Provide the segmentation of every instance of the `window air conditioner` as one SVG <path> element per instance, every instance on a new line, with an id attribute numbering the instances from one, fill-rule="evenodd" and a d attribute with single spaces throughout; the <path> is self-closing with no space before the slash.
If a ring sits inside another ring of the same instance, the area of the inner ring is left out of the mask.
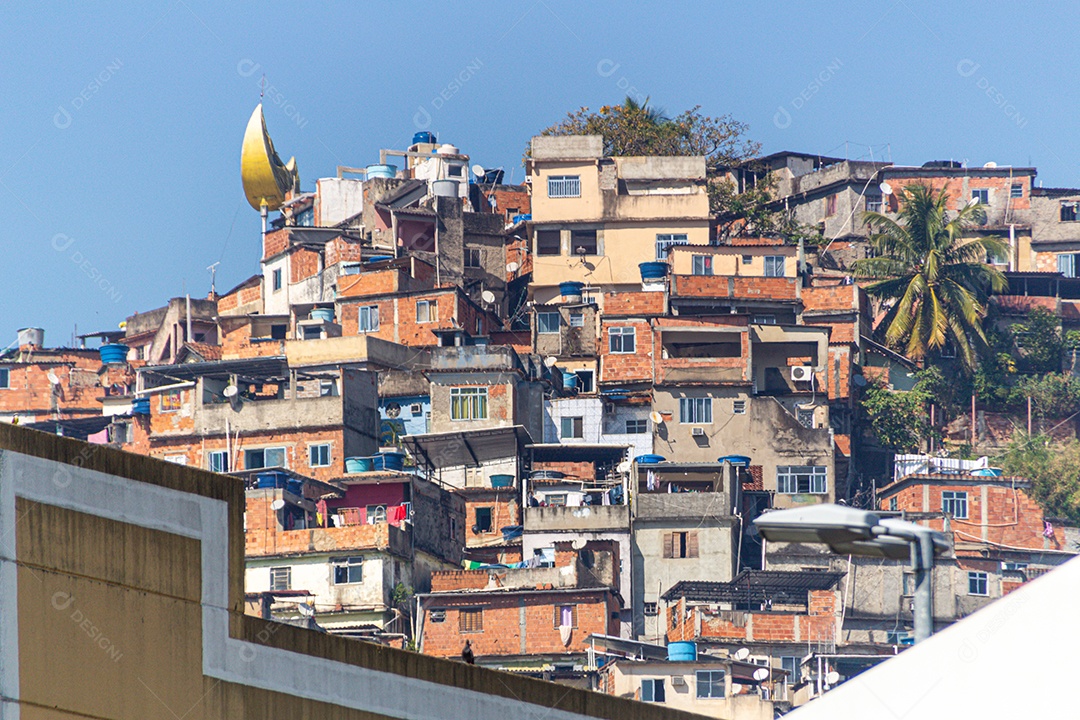
<path id="1" fill-rule="evenodd" d="M 705 432 L 704 428 L 700 427 L 693 427 L 692 430 L 692 437 L 701 437 L 705 436 Z"/>
<path id="2" fill-rule="evenodd" d="M 808 382 L 813 380 L 812 366 L 793 366 L 791 369 L 791 380 L 798 382 L 804 381 Z"/>

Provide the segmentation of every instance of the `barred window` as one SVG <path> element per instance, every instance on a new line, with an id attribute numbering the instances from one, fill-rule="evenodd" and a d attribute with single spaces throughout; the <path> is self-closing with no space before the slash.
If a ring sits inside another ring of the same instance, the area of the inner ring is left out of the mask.
<path id="1" fill-rule="evenodd" d="M 827 494 L 827 468 L 823 466 L 778 466 L 777 471 L 777 492 L 783 494 Z"/>
<path id="2" fill-rule="evenodd" d="M 451 388 L 451 420 L 469 420 L 486 419 L 488 415 L 487 403 L 488 399 L 488 389 L 484 387 Z"/>

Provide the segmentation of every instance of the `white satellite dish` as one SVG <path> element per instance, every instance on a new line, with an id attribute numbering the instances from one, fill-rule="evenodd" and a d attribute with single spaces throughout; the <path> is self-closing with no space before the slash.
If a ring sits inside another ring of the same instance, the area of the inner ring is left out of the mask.
<path id="1" fill-rule="evenodd" d="M 512 273 L 516 272 L 520 267 L 519 262 L 510 262 L 506 267 L 507 272 Z"/>
<path id="2" fill-rule="evenodd" d="M 571 541 L 571 545 L 573 549 L 578 550 L 584 549 L 587 543 L 587 539 L 583 537 L 576 537 Z"/>
<path id="3" fill-rule="evenodd" d="M 733 694 L 739 694 L 742 690 L 742 684 L 738 683 L 732 683 L 731 687 Z"/>
<path id="4" fill-rule="evenodd" d="M 481 177 L 485 174 L 485 170 L 483 166 L 479 164 L 474 164 L 471 169 L 473 173 L 477 177 Z"/>
<path id="5" fill-rule="evenodd" d="M 879 184 L 879 188 L 884 195 L 892 195 L 893 191 L 891 184 L 886 181 L 884 181 Z"/>
<path id="6" fill-rule="evenodd" d="M 749 657 L 751 651 L 747 648 L 744 647 L 739 649 L 735 652 L 734 657 L 738 660 L 742 661 Z"/>
<path id="7" fill-rule="evenodd" d="M 58 376 L 54 372 L 50 370 L 47 375 L 47 378 L 50 383 L 57 386 L 61 382 Z"/>
<path id="8" fill-rule="evenodd" d="M 659 411 L 654 411 L 649 414 L 649 419 L 656 425 L 662 424 L 664 421 L 663 416 Z"/>
<path id="9" fill-rule="evenodd" d="M 985 163 L 983 167 L 987 169 L 993 169 L 998 167 L 997 163 L 993 161 L 988 161 L 990 162 Z"/>
<path id="10" fill-rule="evenodd" d="M 230 398 L 235 397 L 238 393 L 238 388 L 234 385 L 227 385 L 222 392 L 225 397 Z"/>
<path id="11" fill-rule="evenodd" d="M 616 469 L 620 474 L 626 474 L 630 472 L 631 466 L 631 462 L 628 460 L 624 460 L 620 462 Z"/>
<path id="12" fill-rule="evenodd" d="M 282 499 L 277 499 L 271 503 L 271 509 L 278 511 L 285 507 L 285 501 Z"/>
<path id="13" fill-rule="evenodd" d="M 760 682 L 769 678 L 770 672 L 767 668 L 762 667 L 754 671 L 753 676 L 754 679 Z"/>
<path id="14" fill-rule="evenodd" d="M 829 672 L 826 676 L 826 681 L 829 685 L 833 685 L 837 684 L 840 679 L 840 674 L 834 670 Z"/>
<path id="15" fill-rule="evenodd" d="M 496 299 L 494 293 L 488 290 L 484 290 L 481 295 L 482 300 L 487 303 L 494 303 Z"/>
<path id="16" fill-rule="evenodd" d="M 545 366 L 549 368 L 553 367 L 557 364 L 558 360 L 555 356 L 549 356 L 544 358 L 543 362 Z"/>

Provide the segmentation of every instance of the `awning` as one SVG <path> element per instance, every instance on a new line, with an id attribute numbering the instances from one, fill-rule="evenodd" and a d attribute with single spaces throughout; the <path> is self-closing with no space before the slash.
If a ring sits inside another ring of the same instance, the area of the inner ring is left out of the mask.
<path id="1" fill-rule="evenodd" d="M 833 589 L 843 576 L 844 572 L 804 571 L 766 571 L 744 570 L 730 582 L 680 581 L 661 596 L 665 601 L 670 602 L 683 598 L 691 602 L 759 602 L 790 599 L 799 603 L 806 603 L 808 591 Z"/>
<path id="2" fill-rule="evenodd" d="M 418 463 L 434 469 L 458 466 L 475 466 L 488 461 L 519 456 L 524 447 L 532 443 L 531 437 L 523 425 L 480 430 L 412 435 L 402 437 L 403 445 Z"/>

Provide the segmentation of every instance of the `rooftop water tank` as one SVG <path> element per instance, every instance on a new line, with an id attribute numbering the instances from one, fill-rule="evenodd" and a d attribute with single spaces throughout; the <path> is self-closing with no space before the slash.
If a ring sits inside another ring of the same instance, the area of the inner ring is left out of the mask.
<path id="1" fill-rule="evenodd" d="M 686 641 L 670 642 L 667 647 L 668 651 L 668 662 L 692 662 L 697 660 L 697 648 L 695 642 Z"/>
<path id="2" fill-rule="evenodd" d="M 388 164 L 375 164 L 367 166 L 366 175 L 367 179 L 380 178 L 392 179 L 396 176 L 397 166 Z"/>
<path id="3" fill-rule="evenodd" d="M 18 343 L 20 347 L 28 345 L 33 345 L 37 347 L 43 347 L 44 335 L 44 329 L 35 327 L 21 328 L 17 331 Z"/>
<path id="4" fill-rule="evenodd" d="M 657 280 L 662 279 L 667 276 L 669 265 L 665 262 L 650 261 L 638 264 L 641 275 L 643 281 Z"/>
<path id="5" fill-rule="evenodd" d="M 433 195 L 437 197 L 458 197 L 458 182 L 453 180 L 436 180 L 431 183 Z"/>
<path id="6" fill-rule="evenodd" d="M 448 143 L 442 145 L 436 150 L 436 154 L 443 155 L 456 155 L 460 154 L 459 148 Z"/>
<path id="7" fill-rule="evenodd" d="M 432 133 L 428 131 L 419 131 L 413 134 L 412 143 L 413 145 L 424 143 L 433 144 L 437 142 L 436 136 Z"/>
<path id="8" fill-rule="evenodd" d="M 580 302 L 582 298 L 582 292 L 584 287 L 584 283 L 577 281 L 564 281 L 559 284 L 560 293 L 564 300 L 571 302 Z"/>
<path id="9" fill-rule="evenodd" d="M 121 363 L 126 361 L 128 350 L 128 346 L 121 344 L 108 344 L 100 346 L 99 351 L 102 364 Z"/>

